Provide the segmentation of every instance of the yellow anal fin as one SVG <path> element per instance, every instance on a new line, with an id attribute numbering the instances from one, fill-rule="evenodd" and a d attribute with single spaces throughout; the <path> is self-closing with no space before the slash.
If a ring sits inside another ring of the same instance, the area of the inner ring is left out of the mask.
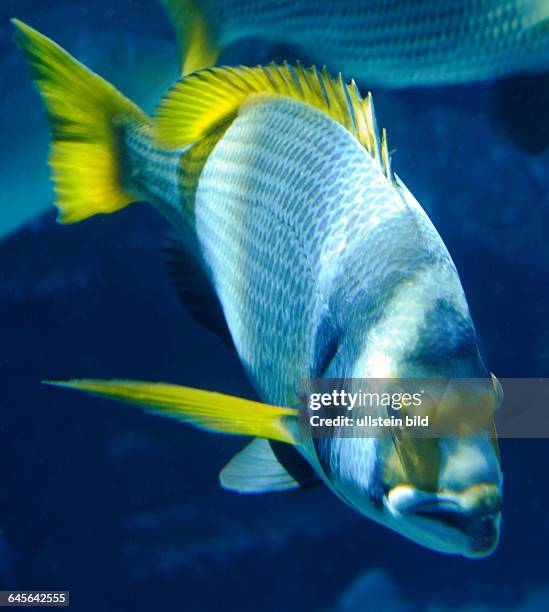
<path id="1" fill-rule="evenodd" d="M 220 53 L 220 48 L 215 42 L 204 14 L 204 9 L 199 0 L 162 0 L 174 28 L 178 45 L 178 49 L 181 65 L 181 73 L 185 75 L 214 65 Z"/>
<path id="2" fill-rule="evenodd" d="M 136 199 L 122 187 L 122 167 L 120 137 L 121 124 L 136 124 L 147 123 L 148 119 L 140 109 L 103 79 L 89 70 L 54 42 L 20 21 L 13 19 L 16 30 L 16 41 L 26 56 L 32 79 L 43 99 L 50 129 L 52 143 L 49 161 L 55 186 L 56 197 L 55 201 L 59 211 L 59 220 L 64 223 L 76 222 L 99 213 L 111 213 L 124 207 Z"/>
<path id="3" fill-rule="evenodd" d="M 177 149 L 196 143 L 232 121 L 238 113 L 241 106 L 249 99 L 263 94 L 285 96 L 313 107 L 325 113 L 350 131 L 378 162 L 381 170 L 390 176 L 390 161 L 385 138 L 385 158 L 382 160 L 379 132 L 375 118 L 371 94 L 362 99 L 354 82 L 345 85 L 340 75 L 336 78 L 331 78 L 326 69 L 305 68 L 299 63 L 294 67 L 286 63 L 280 65 L 272 63 L 267 66 L 245 67 L 214 67 L 185 77 L 178 81 L 159 105 L 154 120 L 154 130 L 157 141 L 161 146 L 171 149 Z"/>
<path id="4" fill-rule="evenodd" d="M 297 410 L 270 405 L 224 394 L 164 383 L 124 380 L 105 380 L 81 379 L 66 381 L 44 381 L 47 384 L 84 391 L 93 395 L 112 399 L 139 406 L 149 413 L 169 417 L 212 432 L 265 438 L 295 444 L 295 440 L 291 432 L 290 424 L 297 419 Z"/>

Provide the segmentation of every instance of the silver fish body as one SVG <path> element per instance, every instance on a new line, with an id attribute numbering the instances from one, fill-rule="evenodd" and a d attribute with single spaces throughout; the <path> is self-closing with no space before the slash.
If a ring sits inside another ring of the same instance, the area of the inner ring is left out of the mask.
<path id="1" fill-rule="evenodd" d="M 197 237 L 207 269 L 221 301 L 238 353 L 266 402 L 285 405 L 295 402 L 300 379 L 330 375 L 334 377 L 376 377 L 391 374 L 367 351 L 392 315 L 399 318 L 401 339 L 392 345 L 394 362 L 418 341 L 419 326 L 441 301 L 449 305 L 449 324 L 456 328 L 455 344 L 466 343 L 476 357 L 475 335 L 458 275 L 444 244 L 424 212 L 403 186 L 390 183 L 378 164 L 347 130 L 320 112 L 292 100 L 281 98 L 246 106 L 209 156 L 198 184 L 194 210 Z M 336 340 L 340 348 L 329 364 L 323 361 L 327 342 Z M 446 343 L 452 339 L 442 334 L 432 341 Z M 396 303 L 401 311 L 391 314 Z"/>
<path id="2" fill-rule="evenodd" d="M 415 350 L 438 352 L 450 369 L 452 355 L 470 351 L 471 365 L 460 365 L 462 376 L 483 373 L 474 361 L 478 358 L 474 329 L 456 268 L 440 236 L 419 204 L 396 176 L 393 183 L 385 176 L 381 166 L 347 130 L 320 111 L 288 98 L 279 97 L 246 104 L 207 159 L 200 175 L 192 208 L 188 208 L 177 168 L 185 164 L 186 151 L 156 152 L 147 137 L 130 135 L 128 142 L 137 187 L 185 232 L 194 233 L 200 258 L 219 298 L 238 354 L 264 400 L 274 404 L 295 403 L 301 380 L 313 377 L 348 377 L 419 376 L 427 374 L 419 358 L 405 367 L 399 362 Z M 399 331 L 382 358 L 372 350 L 379 346 L 378 338 Z M 338 353 L 326 364 L 326 343 L 338 342 Z M 433 316 L 438 325 L 421 328 Z"/>

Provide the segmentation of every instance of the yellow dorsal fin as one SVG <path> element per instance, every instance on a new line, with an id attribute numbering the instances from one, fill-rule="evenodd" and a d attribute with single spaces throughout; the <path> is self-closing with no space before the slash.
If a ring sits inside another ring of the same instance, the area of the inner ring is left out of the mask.
<path id="1" fill-rule="evenodd" d="M 325 67 L 319 72 L 315 67 L 305 68 L 299 63 L 294 67 L 286 63 L 280 65 L 272 63 L 267 66 L 245 67 L 213 67 L 180 79 L 158 106 L 155 119 L 155 134 L 160 145 L 172 149 L 179 149 L 190 145 L 206 137 L 214 130 L 231 122 L 237 114 L 242 104 L 254 95 L 267 94 L 285 96 L 309 105 L 327 114 L 351 132 L 378 162 L 386 175 L 392 179 L 388 149 L 384 140 L 385 151 L 383 155 L 371 94 L 362 99 L 354 81 L 346 85 L 339 74 L 337 78 L 330 77 Z"/>
<path id="2" fill-rule="evenodd" d="M 258 437 L 296 444 L 292 431 L 292 426 L 297 419 L 297 409 L 275 406 L 219 393 L 170 384 L 128 380 L 110 380 L 80 379 L 60 382 L 45 380 L 46 384 L 84 391 L 93 395 L 120 401 L 138 406 L 149 413 L 169 417 L 212 432 Z"/>
<path id="3" fill-rule="evenodd" d="M 172 22 L 175 32 L 178 45 L 178 51 L 181 64 L 181 74 L 185 75 L 204 68 L 215 65 L 221 49 L 216 43 L 207 22 L 203 6 L 199 0 L 161 0 Z"/>

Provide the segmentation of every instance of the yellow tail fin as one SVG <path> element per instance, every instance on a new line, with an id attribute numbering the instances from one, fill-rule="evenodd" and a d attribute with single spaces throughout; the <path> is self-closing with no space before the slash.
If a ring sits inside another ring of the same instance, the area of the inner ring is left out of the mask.
<path id="1" fill-rule="evenodd" d="M 120 159 L 120 125 L 130 122 L 143 123 L 149 121 L 143 112 L 108 83 L 81 64 L 54 42 L 20 21 L 13 19 L 16 30 L 16 41 L 26 55 L 32 78 L 43 98 L 50 127 L 52 143 L 49 161 L 55 186 L 56 197 L 55 202 L 59 210 L 59 221 L 63 223 L 77 222 L 98 213 L 111 213 L 124 207 L 136 199 L 122 188 L 122 175 Z"/>
<path id="2" fill-rule="evenodd" d="M 199 0 L 162 0 L 174 27 L 178 45 L 178 51 L 181 63 L 181 71 L 183 75 L 215 65 L 217 59 L 220 53 L 220 48 L 215 42 L 209 28 Z"/>
<path id="3" fill-rule="evenodd" d="M 269 405 L 228 395 L 169 384 L 124 380 L 103 380 L 83 379 L 60 382 L 45 381 L 46 384 L 81 390 L 97 396 L 109 398 L 140 406 L 147 412 L 173 418 L 213 432 L 259 437 L 295 444 L 295 440 L 291 432 L 298 414 L 295 409 Z"/>

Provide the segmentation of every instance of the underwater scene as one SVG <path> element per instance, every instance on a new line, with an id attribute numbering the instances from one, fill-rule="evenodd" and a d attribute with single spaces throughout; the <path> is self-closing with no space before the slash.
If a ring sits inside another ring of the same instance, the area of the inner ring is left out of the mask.
<path id="1" fill-rule="evenodd" d="M 52 600 L 26 599 L 17 592 L 70 593 L 70 607 L 81 612 L 113 611 L 416 612 L 544 611 L 549 609 L 549 423 L 544 414 L 549 391 L 534 401 L 517 380 L 543 384 L 549 370 L 549 0 L 155 0 L 4 0 L 0 5 L 0 347 L 0 606 L 52 605 Z M 445 381 L 444 395 L 420 413 L 444 429 L 426 435 L 393 415 L 413 415 L 412 404 L 377 405 L 376 434 L 360 435 L 335 418 L 338 406 L 350 415 L 358 394 L 324 393 L 333 380 L 375 385 L 375 381 L 420 381 L 421 391 L 433 381 Z M 530 407 L 539 411 L 536 425 L 516 425 Z M 511 395 L 514 412 L 503 427 L 498 419 Z M 319 385 L 304 401 L 303 380 Z"/>

